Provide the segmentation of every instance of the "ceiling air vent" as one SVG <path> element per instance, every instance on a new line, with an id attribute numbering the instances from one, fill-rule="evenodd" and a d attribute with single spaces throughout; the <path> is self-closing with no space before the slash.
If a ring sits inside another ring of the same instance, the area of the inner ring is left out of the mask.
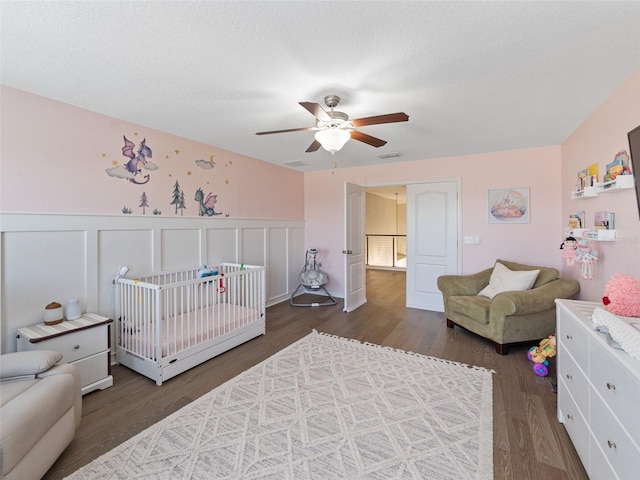
<path id="1" fill-rule="evenodd" d="M 386 159 L 400 157 L 401 155 L 400 153 L 396 152 L 387 152 L 389 153 L 385 153 L 377 154 L 376 156 L 381 159 Z"/>
<path id="2" fill-rule="evenodd" d="M 307 164 L 301 161 L 291 161 L 287 162 L 284 162 L 281 164 L 290 167 L 298 167 L 307 166 Z"/>

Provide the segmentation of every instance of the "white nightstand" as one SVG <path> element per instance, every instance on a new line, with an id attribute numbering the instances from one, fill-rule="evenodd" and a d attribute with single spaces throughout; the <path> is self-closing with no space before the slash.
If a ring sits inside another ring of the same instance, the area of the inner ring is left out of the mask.
<path id="1" fill-rule="evenodd" d="M 110 349 L 110 325 L 113 319 L 86 312 L 79 319 L 63 322 L 49 326 L 42 324 L 17 329 L 17 351 L 42 350 L 50 350 L 57 351 L 63 354 L 62 362 L 74 364 L 80 372 L 83 395 L 96 390 L 101 390 L 113 385 L 113 378 L 111 373 L 109 353 Z"/>

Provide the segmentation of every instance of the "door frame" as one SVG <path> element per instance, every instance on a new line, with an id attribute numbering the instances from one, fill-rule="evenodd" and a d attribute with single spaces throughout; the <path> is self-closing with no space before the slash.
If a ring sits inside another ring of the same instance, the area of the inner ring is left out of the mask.
<path id="1" fill-rule="evenodd" d="M 406 182 L 376 183 L 357 184 L 365 189 L 364 202 L 364 208 L 366 213 L 366 188 L 373 187 L 371 188 L 386 186 L 407 186 L 411 184 L 441 183 L 446 182 L 456 182 L 457 186 L 457 231 L 456 270 L 455 274 L 461 274 L 462 256 L 462 213 L 461 190 L 461 177 L 452 177 L 454 178 L 431 179 L 420 181 L 415 180 Z M 348 218 L 347 206 L 345 197 L 344 206 L 344 219 Z M 366 266 L 363 264 L 365 279 L 366 286 Z M 347 280 L 345 271 L 345 294 L 347 287 Z M 407 197 L 407 212 L 409 199 Z M 409 257 L 406 262 L 410 262 Z M 405 298 L 405 307 L 406 305 L 406 296 Z M 346 188 L 345 195 L 346 197 Z"/>

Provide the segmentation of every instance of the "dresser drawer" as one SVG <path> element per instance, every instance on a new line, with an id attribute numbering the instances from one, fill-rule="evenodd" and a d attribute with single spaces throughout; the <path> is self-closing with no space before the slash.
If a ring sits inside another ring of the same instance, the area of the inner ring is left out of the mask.
<path id="1" fill-rule="evenodd" d="M 567 388 L 562 379 L 558 380 L 558 407 L 564 419 L 564 425 L 583 464 L 587 469 L 589 458 L 589 439 L 590 433 L 585 419 L 571 397 L 566 390 Z"/>
<path id="2" fill-rule="evenodd" d="M 592 435 L 591 440 L 590 459 L 589 480 L 626 480 L 617 476 L 602 450 L 598 447 L 596 439 Z"/>
<path id="3" fill-rule="evenodd" d="M 37 345 L 37 350 L 52 350 L 57 351 L 63 354 L 62 362 L 66 363 L 70 363 L 82 358 L 107 350 L 108 346 L 107 329 L 107 325 L 103 325 L 95 328 L 75 331 L 71 333 L 51 338 L 32 344 L 30 345 Z"/>
<path id="4" fill-rule="evenodd" d="M 613 468 L 617 476 L 621 479 L 637 478 L 640 471 L 640 452 L 635 446 L 621 425 L 596 392 L 592 390 L 590 420 L 594 443 L 592 452 L 596 453 L 593 448 L 598 448 L 604 455 Z M 629 411 L 627 415 L 622 416 L 618 419 L 625 424 L 633 417 L 637 415 L 637 411 Z"/>
<path id="5" fill-rule="evenodd" d="M 592 362 L 590 376 L 593 387 L 616 417 L 623 423 L 627 431 L 638 445 L 640 445 L 640 412 L 638 408 L 640 401 L 640 381 L 628 371 L 622 368 L 612 355 L 616 353 L 607 351 L 607 347 L 601 347 L 595 339 L 591 339 L 594 352 L 598 347 L 601 351 L 597 361 Z"/>
<path id="6" fill-rule="evenodd" d="M 562 344 L 564 350 L 569 352 L 583 371 L 588 372 L 588 363 L 589 357 L 588 353 L 589 343 L 589 333 L 579 323 L 564 315 L 558 316 L 558 339 Z"/>
<path id="7" fill-rule="evenodd" d="M 589 381 L 581 369 L 577 365 L 571 356 L 567 354 L 564 350 L 559 350 L 557 360 L 557 369 L 558 375 L 562 381 L 561 385 L 570 393 L 577 406 L 586 418 L 589 410 Z"/>

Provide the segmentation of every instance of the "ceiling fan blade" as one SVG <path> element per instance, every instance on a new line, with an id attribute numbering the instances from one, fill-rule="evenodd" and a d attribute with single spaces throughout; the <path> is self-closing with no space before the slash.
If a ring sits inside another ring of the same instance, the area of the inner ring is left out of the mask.
<path id="1" fill-rule="evenodd" d="M 300 128 L 286 129 L 281 130 L 271 131 L 257 132 L 256 135 L 262 135 L 271 134 L 282 133 L 300 131 L 308 131 L 313 127 L 304 127 Z"/>
<path id="2" fill-rule="evenodd" d="M 352 120 L 352 124 L 357 127 L 379 124 L 392 123 L 399 122 L 408 121 L 409 117 L 406 113 L 402 112 L 397 113 L 389 114 L 367 117 Z"/>
<path id="3" fill-rule="evenodd" d="M 355 140 L 357 140 L 375 147 L 381 147 L 387 143 L 387 141 L 377 138 L 356 130 L 351 131 L 351 137 Z"/>
<path id="4" fill-rule="evenodd" d="M 319 120 L 327 121 L 331 121 L 333 119 L 329 115 L 319 104 L 312 102 L 299 102 L 300 105 L 307 110 Z"/>
<path id="5" fill-rule="evenodd" d="M 313 140 L 315 141 L 309 146 L 305 152 L 308 153 L 317 151 L 321 146 L 320 142 L 316 141 L 318 140 Z"/>

